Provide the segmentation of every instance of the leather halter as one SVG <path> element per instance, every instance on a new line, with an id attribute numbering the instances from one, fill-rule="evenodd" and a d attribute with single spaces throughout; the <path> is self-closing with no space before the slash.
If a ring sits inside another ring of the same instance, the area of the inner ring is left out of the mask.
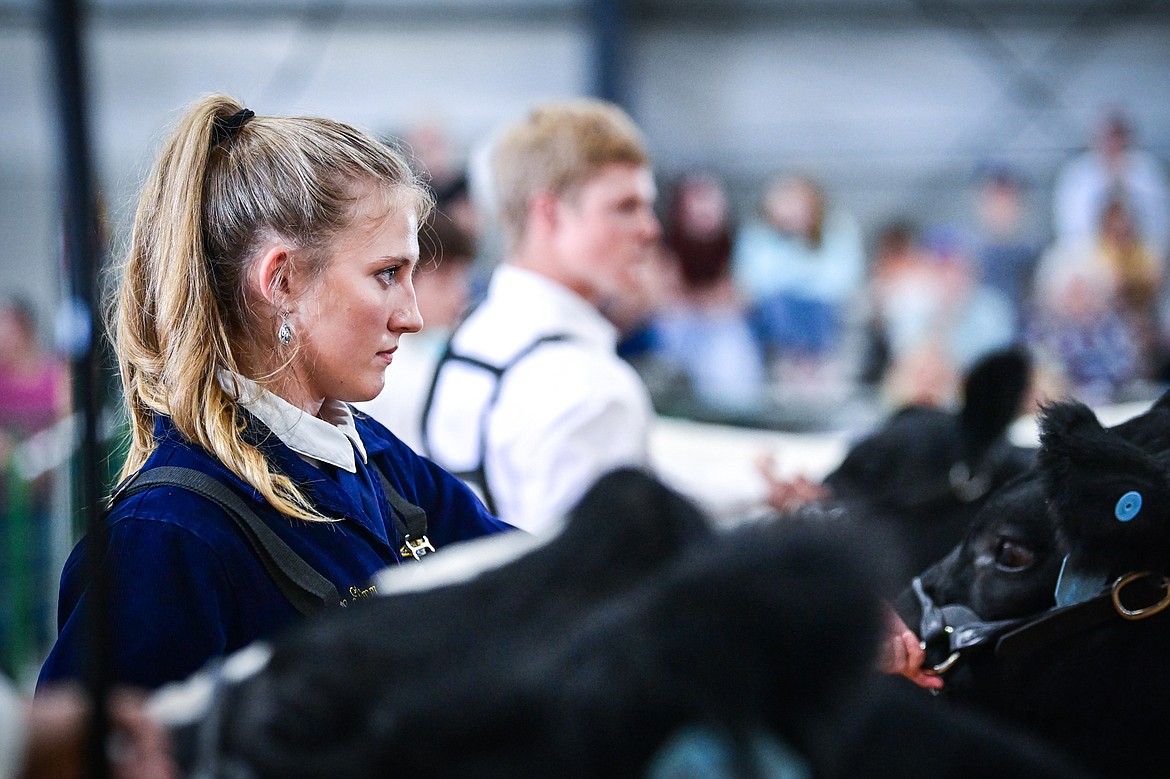
<path id="1" fill-rule="evenodd" d="M 948 604 L 939 608 L 925 591 L 918 576 L 911 584 L 923 612 L 919 634 L 924 650 L 941 647 L 948 652 L 946 659 L 925 669 L 929 673 L 940 675 L 953 668 L 967 651 L 994 641 L 996 658 L 1019 658 L 1116 618 L 1128 621 L 1137 621 L 1155 616 L 1170 606 L 1170 577 L 1148 572 L 1132 572 L 1116 579 L 1102 592 L 1084 601 L 1048 609 L 1035 616 L 986 622 L 965 604 Z M 1123 602 L 1123 594 L 1127 599 L 1136 596 L 1144 605 L 1136 606 Z"/>
<path id="2" fill-rule="evenodd" d="M 912 588 L 921 608 L 922 616 L 918 633 L 923 649 L 947 654 L 945 659 L 924 669 L 929 673 L 940 675 L 950 670 L 966 650 L 983 645 L 1006 630 L 1020 623 L 1022 619 L 986 621 L 964 604 L 949 604 L 939 607 L 925 591 L 920 577 L 915 576 L 912 582 Z"/>

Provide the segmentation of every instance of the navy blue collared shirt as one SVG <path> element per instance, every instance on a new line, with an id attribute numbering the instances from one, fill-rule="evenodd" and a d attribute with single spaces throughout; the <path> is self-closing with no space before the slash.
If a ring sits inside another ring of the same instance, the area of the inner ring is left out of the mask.
<path id="1" fill-rule="evenodd" d="M 111 632 L 113 639 L 114 681 L 152 688 L 190 675 L 207 661 L 269 636 L 299 617 L 279 590 L 232 519 L 215 503 L 179 487 L 154 487 L 119 502 L 108 515 L 109 541 L 104 564 L 111 578 Z M 438 547 L 512 528 L 489 514 L 475 495 L 453 476 L 411 450 L 376 421 L 354 415 L 369 461 L 356 458 L 357 473 L 312 466 L 270 434 L 258 444 L 274 467 L 294 481 L 322 514 L 338 522 L 305 522 L 282 515 L 205 450 L 183 438 L 165 416 L 156 421 L 157 446 L 144 467 L 179 466 L 205 472 L 235 490 L 293 550 L 337 587 L 344 606 L 375 593 L 369 579 L 377 572 L 398 562 L 401 543 L 376 468 L 380 469 L 403 497 L 427 511 L 429 539 Z M 87 642 L 86 579 L 83 538 L 67 561 L 62 576 L 59 603 L 59 636 L 41 671 L 38 685 L 83 675 Z"/>

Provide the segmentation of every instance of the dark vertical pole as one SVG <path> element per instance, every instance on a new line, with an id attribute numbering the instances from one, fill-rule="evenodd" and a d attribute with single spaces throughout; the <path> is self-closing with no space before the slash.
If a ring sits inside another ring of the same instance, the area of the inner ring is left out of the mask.
<path id="1" fill-rule="evenodd" d="M 109 587 L 100 565 L 105 543 L 100 506 L 101 494 L 97 431 L 101 392 L 99 378 L 97 280 L 99 252 L 99 237 L 89 144 L 81 34 L 82 16 L 78 0 L 48 0 L 46 26 L 53 56 L 61 148 L 60 171 L 66 272 L 68 283 L 67 318 L 73 331 L 71 350 L 74 404 L 81 425 L 80 448 L 75 482 L 87 529 L 87 565 L 90 578 L 87 615 L 90 630 L 86 674 L 93 710 L 88 766 L 90 779 L 104 779 L 109 773 L 104 751 L 109 725 L 106 704 L 110 685 L 108 628 L 105 621 Z"/>
<path id="2" fill-rule="evenodd" d="M 593 90 L 596 97 L 613 102 L 624 107 L 627 98 L 626 91 L 625 67 L 627 36 L 626 0 L 588 0 L 589 22 L 592 43 L 594 83 Z"/>

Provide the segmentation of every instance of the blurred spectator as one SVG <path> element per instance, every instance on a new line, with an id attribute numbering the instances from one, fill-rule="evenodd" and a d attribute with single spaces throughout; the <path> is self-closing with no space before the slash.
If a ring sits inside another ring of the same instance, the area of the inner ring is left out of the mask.
<path id="1" fill-rule="evenodd" d="M 14 300 L 0 308 L 0 431 L 11 440 L 24 438 L 49 426 L 68 412 L 69 405 L 68 376 L 65 364 L 45 351 L 39 341 L 35 314 L 31 306 L 24 301 Z"/>
<path id="2" fill-rule="evenodd" d="M 1093 246 L 1104 266 L 1110 270 L 1116 286 L 1117 302 L 1123 314 L 1131 323 L 1143 351 L 1147 365 L 1151 365 L 1155 346 L 1157 301 L 1163 284 L 1165 274 L 1163 266 L 1137 228 L 1133 214 L 1123 198 L 1116 197 L 1109 200 L 1102 212 L 1098 237 Z"/>
<path id="3" fill-rule="evenodd" d="M 684 175 L 676 182 L 668 204 L 668 212 L 665 222 L 665 240 L 675 258 L 683 286 L 682 293 L 688 297 L 712 296 L 720 299 L 735 298 L 731 282 L 731 254 L 735 230 L 724 185 L 712 174 L 701 171 Z"/>
<path id="4" fill-rule="evenodd" d="M 415 165 L 419 167 L 433 190 L 440 192 L 447 188 L 460 174 L 455 152 L 446 128 L 440 119 L 431 117 L 418 122 L 406 132 L 404 140 Z"/>
<path id="5" fill-rule="evenodd" d="M 954 401 L 961 377 L 974 362 L 989 351 L 1009 345 L 1014 340 L 1013 307 L 1001 292 L 980 282 L 971 249 L 954 230 L 940 227 L 926 231 L 921 243 L 904 234 L 884 247 L 888 253 L 875 264 L 871 284 L 871 304 L 882 329 L 881 337 L 889 352 L 889 363 L 882 382 L 888 401 L 893 405 L 910 402 L 939 405 Z"/>
<path id="6" fill-rule="evenodd" d="M 421 421 L 423 409 L 435 369 L 452 331 L 468 305 L 470 297 L 470 269 L 476 250 L 472 237 L 443 213 L 436 211 L 419 232 L 420 259 L 414 282 L 417 303 L 424 327 L 420 332 L 402 334 L 391 366 L 387 370 L 386 385 L 376 398 L 355 405 L 383 424 L 416 451 L 422 451 Z"/>
<path id="7" fill-rule="evenodd" d="M 975 197 L 977 226 L 975 238 L 975 248 L 979 275 L 984 283 L 1002 293 L 1014 306 L 1016 330 L 1020 333 L 1024 308 L 1031 295 L 1031 288 L 1036 265 L 1041 249 L 1039 241 L 1027 233 L 1024 183 L 1018 173 L 1006 167 L 999 166 L 986 169 L 978 176 Z"/>
<path id="8" fill-rule="evenodd" d="M 436 201 L 436 209 L 471 241 L 477 244 L 482 230 L 481 216 L 471 196 L 468 175 L 464 173 L 460 173 L 446 181 L 439 187 L 432 187 Z M 477 245 L 473 249 L 479 250 Z M 475 256 L 474 250 L 471 256 Z"/>
<path id="9" fill-rule="evenodd" d="M 685 376 L 694 401 L 702 408 L 719 413 L 751 414 L 760 408 L 765 378 L 762 356 L 748 323 L 745 307 L 731 278 L 731 254 L 735 227 L 731 218 L 726 191 L 719 180 L 705 172 L 684 175 L 676 184 L 669 203 L 665 229 L 667 271 L 672 282 L 667 284 L 668 296 L 650 324 L 655 356 Z"/>
<path id="10" fill-rule="evenodd" d="M 412 163 L 419 169 L 434 195 L 436 208 L 475 243 L 477 250 L 482 228 L 482 220 L 472 198 L 468 173 L 465 167 L 459 162 L 460 156 L 456 151 L 444 123 L 432 117 L 412 125 L 405 135 L 405 144 L 412 156 Z"/>
<path id="11" fill-rule="evenodd" d="M 42 474 L 30 482 L 14 473 L 10 462 L 18 444 L 67 415 L 70 405 L 67 365 L 43 349 L 38 339 L 35 313 L 28 303 L 16 299 L 0 307 L 0 573 L 0 662 L 11 672 L 20 672 L 20 665 L 43 656 L 51 640 L 50 621 L 55 574 L 50 571 L 52 474 Z"/>
<path id="12" fill-rule="evenodd" d="M 863 305 L 863 340 L 858 376 L 859 383 L 876 387 L 882 383 L 892 360 L 891 347 L 884 317 L 883 304 L 887 294 L 886 289 L 895 283 L 898 278 L 923 260 L 917 242 L 917 228 L 908 221 L 895 220 L 880 228 L 875 239 L 872 257 L 869 263 Z"/>
<path id="13" fill-rule="evenodd" d="M 1088 238 L 1059 241 L 1042 257 L 1037 271 L 1034 322 L 1028 335 L 1060 389 L 1076 393 L 1084 402 L 1107 402 L 1118 399 L 1118 394 L 1131 382 L 1149 376 L 1157 359 L 1157 300 L 1162 282 L 1162 268 L 1138 235 L 1125 200 L 1118 192 L 1104 204 L 1095 234 Z"/>
<path id="14" fill-rule="evenodd" d="M 1151 250 L 1160 262 L 1165 261 L 1170 243 L 1170 196 L 1165 168 L 1159 158 L 1133 145 L 1133 131 L 1128 117 L 1118 109 L 1104 115 L 1098 127 L 1093 147 L 1068 162 L 1058 174 L 1053 195 L 1055 241 L 1059 244 L 1081 243 L 1095 236 L 1106 203 L 1118 193 L 1130 206 L 1138 233 L 1144 236 Z"/>
<path id="15" fill-rule="evenodd" d="M 1050 397 L 1070 395 L 1086 403 L 1107 403 L 1115 400 L 1120 390 L 1139 375 L 1139 351 L 1136 338 L 1115 306 L 1115 286 L 1109 273 L 1102 268 L 1058 266 L 1037 280 L 1036 299 L 1036 316 L 1029 327 L 1028 342 L 1037 358 L 1044 394 Z"/>
<path id="16" fill-rule="evenodd" d="M 804 176 L 784 176 L 771 181 L 763 199 L 761 218 L 746 224 L 736 238 L 733 257 L 733 272 L 737 285 L 749 303 L 768 360 L 781 378 L 792 372 L 796 377 L 819 378 L 840 344 L 844 318 L 863 285 L 865 266 L 859 228 L 852 216 L 830 204 L 818 183 Z"/>

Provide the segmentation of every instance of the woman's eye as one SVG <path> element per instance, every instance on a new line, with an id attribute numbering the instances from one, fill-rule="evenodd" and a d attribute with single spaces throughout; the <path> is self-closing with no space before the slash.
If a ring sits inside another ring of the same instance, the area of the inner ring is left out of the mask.
<path id="1" fill-rule="evenodd" d="M 1024 569 L 1033 565 L 1035 558 L 1035 552 L 1027 547 L 1008 538 L 1000 538 L 997 544 L 995 556 L 996 565 L 1002 568 L 1015 571 Z"/>
<path id="2" fill-rule="evenodd" d="M 391 282 L 396 276 L 400 266 L 392 266 L 379 271 L 378 276 L 381 278 L 387 283 Z"/>

